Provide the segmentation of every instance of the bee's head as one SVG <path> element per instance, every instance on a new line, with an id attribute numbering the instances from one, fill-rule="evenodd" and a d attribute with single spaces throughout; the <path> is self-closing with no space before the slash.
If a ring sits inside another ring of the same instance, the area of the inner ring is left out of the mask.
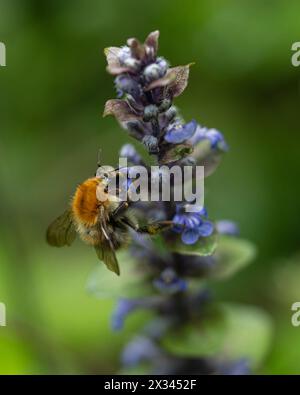
<path id="1" fill-rule="evenodd" d="M 97 189 L 97 196 L 98 200 L 103 201 L 108 199 L 109 189 L 110 186 L 113 192 L 113 185 L 115 185 L 116 172 L 114 168 L 110 166 L 99 166 L 96 173 L 96 177 L 99 181 L 99 185 Z"/>
<path id="2" fill-rule="evenodd" d="M 120 191 L 127 190 L 124 186 L 127 182 L 127 177 L 123 173 L 118 170 L 120 169 L 115 169 L 110 166 L 101 166 L 97 169 L 96 176 L 99 180 L 99 187 L 98 189 L 102 191 L 102 194 L 107 195 L 106 198 L 112 200 L 116 199 L 117 201 L 120 197 Z"/>
<path id="3" fill-rule="evenodd" d="M 107 183 L 108 184 L 110 179 L 112 178 L 114 173 L 115 173 L 115 169 L 113 167 L 109 166 L 99 166 L 97 170 L 95 176 L 100 179 L 103 183 Z"/>

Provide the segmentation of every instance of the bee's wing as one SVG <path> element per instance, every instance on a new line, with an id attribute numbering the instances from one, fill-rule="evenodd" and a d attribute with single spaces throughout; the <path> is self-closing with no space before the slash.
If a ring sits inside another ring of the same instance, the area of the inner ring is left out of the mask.
<path id="1" fill-rule="evenodd" d="M 99 225 L 101 229 L 101 231 L 105 238 L 105 241 L 100 244 L 102 245 L 99 245 L 95 246 L 95 248 L 98 258 L 104 262 L 108 269 L 117 274 L 118 275 L 120 275 L 120 271 L 118 263 L 113 244 L 109 236 L 109 232 L 106 225 L 106 222 L 104 214 L 102 209 L 99 215 Z"/>
<path id="2" fill-rule="evenodd" d="M 114 251 L 111 247 L 108 242 L 100 246 L 100 245 L 95 246 L 95 248 L 98 258 L 102 261 L 103 261 L 107 268 L 118 275 L 120 275 L 120 271 L 117 259 Z"/>
<path id="3" fill-rule="evenodd" d="M 46 237 L 48 243 L 52 246 L 60 247 L 66 245 L 70 246 L 74 240 L 76 236 L 76 231 L 75 226 L 73 222 L 71 210 L 68 209 L 61 215 L 52 222 L 49 226 L 47 230 Z"/>

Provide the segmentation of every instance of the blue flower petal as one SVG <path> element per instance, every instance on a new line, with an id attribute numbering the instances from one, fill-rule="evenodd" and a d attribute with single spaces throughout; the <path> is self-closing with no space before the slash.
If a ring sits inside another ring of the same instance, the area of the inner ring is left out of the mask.
<path id="1" fill-rule="evenodd" d="M 176 226 L 173 226 L 172 230 L 176 233 L 180 233 L 178 234 L 182 233 L 183 227 L 179 225 L 175 225 Z"/>
<path id="2" fill-rule="evenodd" d="M 192 145 L 195 145 L 200 141 L 206 138 L 206 134 L 208 130 L 208 128 L 203 126 L 198 125 L 194 134 L 192 137 L 189 141 Z"/>
<path id="3" fill-rule="evenodd" d="M 180 214 L 176 214 L 173 218 L 173 222 L 176 224 L 178 224 L 182 225 L 184 222 L 184 216 Z"/>
<path id="4" fill-rule="evenodd" d="M 225 375 L 249 375 L 250 373 L 250 369 L 249 362 L 247 359 L 243 358 L 242 359 L 232 362 L 226 363 L 220 366 L 220 374 Z"/>
<path id="5" fill-rule="evenodd" d="M 188 215 L 190 216 L 186 216 L 186 227 L 192 229 L 196 227 L 200 226 L 200 225 L 202 221 L 200 216 L 194 215 Z"/>
<path id="6" fill-rule="evenodd" d="M 209 129 L 206 135 L 206 138 L 208 138 L 211 144 L 212 149 L 213 148 L 216 148 L 217 143 L 222 139 L 222 135 L 215 129 Z"/>
<path id="7" fill-rule="evenodd" d="M 181 229 L 182 230 L 185 225 L 186 227 L 186 218 L 185 216 L 180 214 L 176 214 L 173 218 L 173 222 L 176 226 L 177 229 Z"/>
<path id="8" fill-rule="evenodd" d="M 157 289 L 163 293 L 168 294 L 173 294 L 179 292 L 185 291 L 187 288 L 187 282 L 182 279 L 178 278 L 172 282 L 168 283 L 159 278 L 160 279 L 154 279 L 153 284 Z"/>
<path id="9" fill-rule="evenodd" d="M 166 268 L 161 274 L 159 278 L 155 279 L 154 278 L 153 284 L 155 287 L 163 293 L 169 294 L 173 294 L 182 291 L 186 290 L 187 286 L 187 285 L 186 281 L 180 278 L 175 271 L 171 268 Z"/>
<path id="10" fill-rule="evenodd" d="M 206 138 L 210 141 L 211 145 L 211 146 L 213 149 L 217 148 L 218 143 L 224 141 L 223 135 L 217 130 L 215 129 L 209 129 L 206 134 Z"/>
<path id="11" fill-rule="evenodd" d="M 125 319 L 129 313 L 133 311 L 137 306 L 137 304 L 136 300 L 128 299 L 119 299 L 119 300 L 115 309 L 112 315 L 111 323 L 112 327 L 113 330 L 117 331 L 122 329 L 123 328 Z"/>
<path id="12" fill-rule="evenodd" d="M 213 232 L 214 228 L 213 224 L 209 221 L 203 221 L 201 225 L 199 226 L 197 230 L 198 230 L 198 235 L 202 237 L 206 237 L 210 236 Z"/>
<path id="13" fill-rule="evenodd" d="M 182 279 L 178 279 L 177 286 L 178 290 L 182 291 L 182 292 L 186 290 L 187 288 L 187 283 L 186 281 Z"/>
<path id="14" fill-rule="evenodd" d="M 208 216 L 208 215 L 207 211 L 205 207 L 202 207 L 198 213 L 198 214 L 207 218 Z"/>
<path id="15" fill-rule="evenodd" d="M 216 223 L 216 226 L 218 233 L 223 234 L 225 234 L 235 236 L 239 235 L 239 229 L 238 225 L 234 222 L 229 220 L 221 220 Z"/>
<path id="16" fill-rule="evenodd" d="M 159 349 L 152 340 L 144 336 L 138 336 L 129 343 L 127 345 L 122 353 L 121 359 L 123 364 L 127 366 L 135 366 L 141 362 L 146 361 L 150 361 L 158 357 L 160 353 Z"/>
<path id="17" fill-rule="evenodd" d="M 194 244 L 198 241 L 199 237 L 198 227 L 194 229 L 187 229 L 183 231 L 181 238 L 183 243 L 189 245 Z"/>
<path id="18" fill-rule="evenodd" d="M 195 145 L 201 141 L 205 140 L 209 140 L 211 147 L 212 150 L 216 150 L 218 149 L 223 151 L 227 151 L 228 150 L 228 146 L 221 132 L 216 129 L 212 128 L 211 129 L 204 127 L 202 127 L 199 125 L 196 130 L 191 139 L 190 137 L 189 143 L 193 145 Z"/>
<path id="19" fill-rule="evenodd" d="M 141 160 L 141 158 L 139 154 L 137 152 L 135 148 L 132 144 L 126 144 L 124 145 L 123 145 L 120 151 L 120 157 L 122 157 L 126 158 L 130 161 L 135 164 L 140 164 Z"/>
<path id="20" fill-rule="evenodd" d="M 165 140 L 170 143 L 177 144 L 181 143 L 188 139 L 192 137 L 196 130 L 197 126 L 197 124 L 195 120 L 193 120 L 188 123 L 184 125 L 180 126 L 177 126 L 167 131 L 164 137 Z"/>

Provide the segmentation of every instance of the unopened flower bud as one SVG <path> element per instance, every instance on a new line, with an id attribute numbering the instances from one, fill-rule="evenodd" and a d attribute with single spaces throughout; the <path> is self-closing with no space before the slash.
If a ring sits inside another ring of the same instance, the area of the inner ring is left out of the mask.
<path id="1" fill-rule="evenodd" d="M 144 131 L 140 121 L 136 120 L 132 120 L 128 122 L 127 121 L 126 126 L 127 130 L 129 131 L 131 136 L 141 141 L 144 134 Z"/>
<path id="2" fill-rule="evenodd" d="M 161 74 L 160 66 L 154 63 L 149 65 L 144 69 L 144 75 L 147 82 L 150 82 L 160 78 Z"/>
<path id="3" fill-rule="evenodd" d="M 171 106 L 172 105 L 172 101 L 170 99 L 164 98 L 159 107 L 159 112 L 164 112 L 168 110 Z"/>
<path id="4" fill-rule="evenodd" d="M 146 106 L 144 110 L 144 114 L 143 119 L 145 122 L 148 122 L 157 117 L 158 113 L 158 107 L 152 104 L 147 106 Z"/>
<path id="5" fill-rule="evenodd" d="M 124 145 L 123 145 L 120 151 L 120 155 L 121 157 L 125 157 L 130 158 L 136 155 L 136 151 L 133 145 L 131 144 L 126 144 Z"/>
<path id="6" fill-rule="evenodd" d="M 181 164 L 184 166 L 195 166 L 196 164 L 196 159 L 191 156 L 187 156 L 189 157 L 186 157 L 181 160 Z"/>
<path id="7" fill-rule="evenodd" d="M 160 77 L 163 77 L 165 74 L 168 68 L 168 62 L 162 57 L 158 57 L 160 58 L 157 58 L 156 64 L 159 66 L 160 70 Z"/>
<path id="8" fill-rule="evenodd" d="M 129 76 L 123 75 L 119 75 L 115 80 L 115 84 L 117 91 L 120 91 L 129 94 L 133 97 L 135 98 L 139 97 L 141 93 L 141 89 L 138 83 L 134 79 Z"/>
<path id="9" fill-rule="evenodd" d="M 135 148 L 132 144 L 124 144 L 120 151 L 120 157 L 124 157 L 128 159 L 130 161 L 135 164 L 140 164 L 142 159 L 141 160 L 141 156 L 138 153 Z"/>
<path id="10" fill-rule="evenodd" d="M 177 110 L 175 106 L 171 106 L 166 112 L 165 115 L 169 121 L 171 121 L 175 118 L 177 114 Z"/>
<path id="11" fill-rule="evenodd" d="M 127 46 L 123 46 L 120 50 L 118 56 L 119 62 L 124 66 L 127 59 L 131 57 L 131 52 L 129 47 Z"/>
<path id="12" fill-rule="evenodd" d="M 142 141 L 145 146 L 147 149 L 149 153 L 157 153 L 158 151 L 158 139 L 155 137 L 151 135 L 145 135 Z"/>
<path id="13" fill-rule="evenodd" d="M 124 62 L 124 66 L 128 67 L 134 70 L 138 70 L 140 66 L 140 61 L 132 57 L 128 57 Z"/>

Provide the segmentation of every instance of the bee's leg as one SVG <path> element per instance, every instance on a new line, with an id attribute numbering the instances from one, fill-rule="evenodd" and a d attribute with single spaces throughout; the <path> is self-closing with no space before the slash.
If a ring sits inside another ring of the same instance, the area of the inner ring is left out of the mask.
<path id="1" fill-rule="evenodd" d="M 159 233 L 170 228 L 174 225 L 172 221 L 160 221 L 147 224 L 148 225 L 140 226 L 132 222 L 129 218 L 122 218 L 122 222 L 124 223 L 134 230 L 139 233 L 151 235 L 154 235 Z"/>
<path id="2" fill-rule="evenodd" d="M 137 232 L 139 231 L 139 225 L 132 220 L 129 216 L 128 216 L 121 218 L 121 222 L 123 223 L 132 229 Z"/>
<path id="3" fill-rule="evenodd" d="M 121 215 L 122 214 L 128 209 L 129 205 L 130 204 L 126 201 L 124 201 L 113 211 L 112 215 L 113 219 L 115 219 Z"/>
<path id="4" fill-rule="evenodd" d="M 174 224 L 173 221 L 172 221 L 164 220 L 166 221 L 161 221 L 150 223 L 146 225 L 142 226 L 137 229 L 137 232 L 152 235 L 154 235 L 166 230 L 170 229 Z"/>

